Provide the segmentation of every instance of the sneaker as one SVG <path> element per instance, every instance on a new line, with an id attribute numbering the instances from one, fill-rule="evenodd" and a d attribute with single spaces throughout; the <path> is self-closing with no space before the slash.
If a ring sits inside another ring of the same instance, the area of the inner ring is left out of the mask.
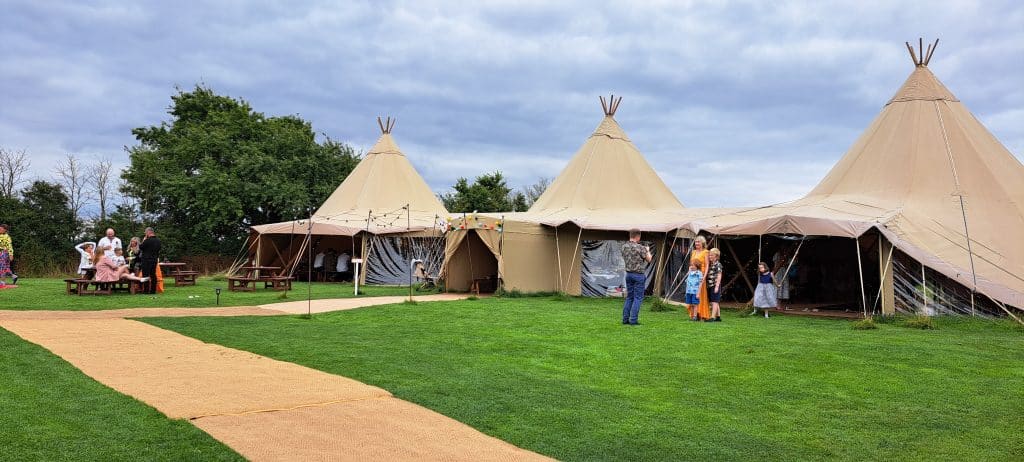
<path id="1" fill-rule="evenodd" d="M 722 321 L 720 317 L 716 317 L 713 321 L 714 322 L 720 322 Z"/>
<path id="2" fill-rule="evenodd" d="M 16 275 L 12 275 L 12 285 L 17 285 L 19 278 L 20 277 Z"/>
<path id="3" fill-rule="evenodd" d="M 695 322 L 699 320 L 697 316 L 694 316 L 690 318 L 691 321 L 695 321 Z"/>
<path id="4" fill-rule="evenodd" d="M 638 322 L 632 322 L 630 323 L 629 324 L 629 325 L 634 326 L 638 326 L 641 324 Z"/>
<path id="5" fill-rule="evenodd" d="M 768 312 L 766 311 L 765 310 L 764 316 L 766 319 L 770 317 Z"/>
<path id="6" fill-rule="evenodd" d="M 151 279 L 148 277 L 143 277 L 139 279 L 139 282 L 144 283 L 148 282 Z"/>

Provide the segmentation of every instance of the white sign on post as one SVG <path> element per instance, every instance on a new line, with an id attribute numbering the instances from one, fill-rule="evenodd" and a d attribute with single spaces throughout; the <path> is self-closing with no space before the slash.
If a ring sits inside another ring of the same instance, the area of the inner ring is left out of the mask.
<path id="1" fill-rule="evenodd" d="M 362 258 L 354 258 L 350 261 L 355 264 L 354 271 L 353 279 L 354 283 L 354 295 L 358 296 L 359 294 L 358 290 L 359 284 L 360 274 L 360 264 L 364 262 Z"/>

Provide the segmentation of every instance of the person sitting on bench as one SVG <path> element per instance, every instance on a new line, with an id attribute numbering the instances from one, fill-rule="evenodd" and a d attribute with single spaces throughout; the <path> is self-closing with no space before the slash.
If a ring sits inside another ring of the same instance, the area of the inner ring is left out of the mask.
<path id="1" fill-rule="evenodd" d="M 118 266 L 112 259 L 106 256 L 104 250 L 97 248 L 92 261 L 96 271 L 93 281 L 108 283 L 117 282 L 123 279 L 137 281 L 143 283 L 150 281 L 148 277 L 138 277 L 130 273 L 127 265 Z"/>

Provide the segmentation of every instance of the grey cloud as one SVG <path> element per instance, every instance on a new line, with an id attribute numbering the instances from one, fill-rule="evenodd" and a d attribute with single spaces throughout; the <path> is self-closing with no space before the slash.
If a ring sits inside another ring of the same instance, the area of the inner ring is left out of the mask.
<path id="1" fill-rule="evenodd" d="M 517 186 L 557 174 L 602 118 L 596 96 L 613 92 L 626 97 L 616 118 L 682 201 L 690 206 L 747 205 L 796 198 L 811 188 L 863 130 L 913 69 L 901 43 L 919 35 L 943 38 L 931 68 L 1018 157 L 1024 147 L 1024 65 L 1014 57 L 1024 53 L 1024 9 L 1013 2 L 781 2 L 557 2 L 503 1 L 474 5 L 438 1 L 265 3 L 219 2 L 159 2 L 13 3 L 0 20 L 1 70 L 0 144 L 26 149 L 40 159 L 54 159 L 69 153 L 127 160 L 121 146 L 133 144 L 130 128 L 162 122 L 175 85 L 187 88 L 199 82 L 248 101 L 267 115 L 300 114 L 326 135 L 367 149 L 376 138 L 375 115 L 397 115 L 396 139 L 433 188 L 444 191 L 456 178 L 501 169 Z M 695 180 L 688 169 L 699 162 L 711 173 Z"/>

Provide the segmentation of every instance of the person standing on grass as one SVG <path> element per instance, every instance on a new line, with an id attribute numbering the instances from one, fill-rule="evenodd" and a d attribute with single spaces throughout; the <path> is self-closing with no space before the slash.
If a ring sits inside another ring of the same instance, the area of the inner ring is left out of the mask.
<path id="1" fill-rule="evenodd" d="M 626 273 L 626 291 L 622 319 L 622 324 L 638 325 L 639 310 L 642 303 L 646 286 L 646 268 L 653 258 L 650 251 L 645 245 L 640 244 L 641 232 L 636 228 L 629 230 L 629 241 L 623 245 L 621 252 L 624 260 Z"/>
<path id="2" fill-rule="evenodd" d="M 777 307 L 777 289 L 774 277 L 767 264 L 761 261 L 758 265 L 758 284 L 755 290 L 753 302 L 755 313 L 760 309 L 763 313 L 765 318 L 769 318 L 768 310 Z"/>
<path id="3" fill-rule="evenodd" d="M 720 313 L 721 287 L 721 283 L 723 275 L 723 268 L 720 259 L 720 250 L 717 248 L 711 248 L 708 255 L 709 266 L 705 278 L 707 285 L 706 293 L 711 309 L 711 316 L 707 321 L 716 322 L 721 322 Z"/>
<path id="4" fill-rule="evenodd" d="M 12 277 L 12 285 L 17 285 L 18 280 L 18 276 L 12 272 L 11 266 L 14 259 L 14 250 L 12 241 L 10 236 L 7 231 L 10 227 L 6 224 L 0 224 L 0 286 L 5 286 L 8 275 Z"/>
<path id="5" fill-rule="evenodd" d="M 696 263 L 691 262 L 685 280 L 686 287 L 685 292 L 685 302 L 689 312 L 696 313 L 697 307 L 700 302 L 699 297 L 700 287 L 702 283 L 704 275 L 697 267 Z M 695 314 L 690 318 L 693 321 L 698 321 L 698 316 Z"/>
<path id="6" fill-rule="evenodd" d="M 135 274 L 139 265 L 140 245 L 139 237 L 133 236 L 130 240 L 127 253 L 127 262 L 129 266 L 129 271 Z"/>
<path id="7" fill-rule="evenodd" d="M 101 238 L 97 244 L 99 249 L 103 250 L 105 254 L 108 258 L 114 259 L 115 255 L 115 249 L 119 249 L 123 247 L 120 239 L 116 237 L 115 232 L 112 228 L 107 228 L 105 237 Z"/>
<path id="8" fill-rule="evenodd" d="M 707 275 L 708 263 L 708 256 L 707 241 L 704 236 L 697 236 L 693 244 L 693 250 L 691 254 L 690 263 L 695 264 L 705 277 Z M 705 320 L 710 318 L 710 309 L 706 294 L 706 287 L 702 280 L 698 293 L 699 303 L 690 315 L 698 320 Z"/>
<path id="9" fill-rule="evenodd" d="M 156 294 L 156 273 L 161 247 L 161 242 L 156 236 L 152 227 L 145 228 L 145 235 L 140 246 L 141 253 L 140 258 L 140 265 L 143 277 L 148 278 L 143 284 L 143 293 Z"/>

